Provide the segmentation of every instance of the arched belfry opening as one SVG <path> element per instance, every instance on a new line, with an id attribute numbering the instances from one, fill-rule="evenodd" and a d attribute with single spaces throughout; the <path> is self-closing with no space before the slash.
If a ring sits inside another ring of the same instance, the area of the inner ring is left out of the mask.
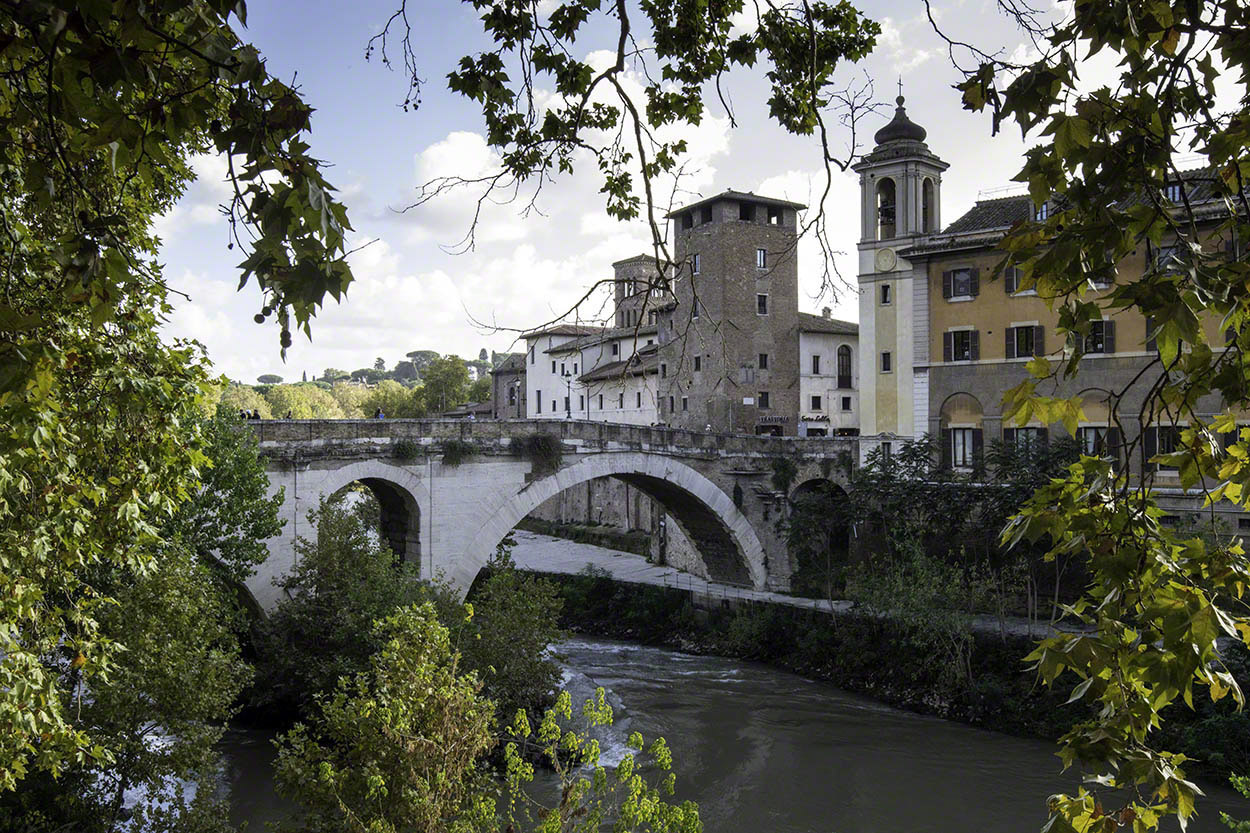
<path id="1" fill-rule="evenodd" d="M 877 226 L 877 239 L 884 240 L 895 238 L 897 230 L 896 220 L 897 214 L 897 190 L 893 178 L 885 177 L 878 182 L 876 194 Z"/>
<path id="2" fill-rule="evenodd" d="M 922 189 L 922 232 L 929 233 L 937 231 L 936 202 L 934 182 L 932 178 L 926 177 L 923 182 Z"/>

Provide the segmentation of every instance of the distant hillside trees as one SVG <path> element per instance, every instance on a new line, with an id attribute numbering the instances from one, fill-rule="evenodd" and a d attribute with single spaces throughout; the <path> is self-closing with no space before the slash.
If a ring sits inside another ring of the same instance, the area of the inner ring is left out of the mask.
<path id="1" fill-rule="evenodd" d="M 272 374 L 265 374 L 258 377 L 257 381 L 263 385 L 271 385 L 283 383 L 283 377 Z"/>
<path id="2" fill-rule="evenodd" d="M 458 356 L 450 355 L 435 359 L 426 368 L 422 375 L 426 407 L 432 412 L 440 412 L 463 404 L 467 401 L 470 379 L 466 363 Z"/>

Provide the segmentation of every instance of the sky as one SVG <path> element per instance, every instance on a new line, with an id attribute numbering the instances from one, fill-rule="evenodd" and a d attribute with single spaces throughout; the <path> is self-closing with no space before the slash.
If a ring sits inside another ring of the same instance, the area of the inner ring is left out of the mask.
<path id="1" fill-rule="evenodd" d="M 259 48 L 272 75 L 296 84 L 314 111 L 309 142 L 350 213 L 355 280 L 341 305 L 329 299 L 312 326 L 312 341 L 299 334 L 282 362 L 275 325 L 253 323 L 262 301 L 253 286 L 238 291 L 238 252 L 227 250 L 227 226 L 217 207 L 226 199 L 225 161 L 211 155 L 194 160 L 198 178 L 174 209 L 157 221 L 166 278 L 179 293 L 163 334 L 202 342 L 217 371 L 244 383 L 271 372 L 291 381 L 319 376 L 328 366 L 350 371 L 384 359 L 389 368 L 412 350 L 429 349 L 475 359 L 479 350 L 514 351 L 516 331 L 536 326 L 567 310 L 594 282 L 611 278 L 611 262 L 650 250 L 644 225 L 619 223 L 606 215 L 596 166 L 586 163 L 542 190 L 537 210 L 523 217 L 517 204 L 488 204 L 472 251 L 460 251 L 477 194 L 457 191 L 409 212 L 420 184 L 440 175 L 485 173 L 497 157 L 485 141 L 481 112 L 446 88 L 446 74 L 460 58 L 486 44 L 471 5 L 408 0 L 425 90 L 417 111 L 402 111 L 407 77 L 365 57 L 365 46 L 397 6 L 398 0 L 344 2 L 252 0 L 241 36 Z M 868 137 L 891 117 L 900 76 L 908 115 L 928 130 L 928 147 L 951 166 L 942 180 L 941 215 L 945 225 L 967 210 L 978 197 L 999 196 L 1021 166 L 1023 144 L 1017 130 L 991 137 L 989 116 L 964 112 L 952 84 L 960 80 L 918 0 L 860 1 L 859 8 L 884 27 L 876 49 L 867 61 L 841 67 L 839 79 L 871 78 L 884 108 L 865 118 L 861 134 Z M 791 136 L 767 117 L 767 84 L 758 70 L 734 72 L 726 84 L 737 127 L 717 103 L 700 126 L 683 131 L 691 152 L 683 188 L 693 199 L 733 188 L 807 203 L 824 176 L 816 140 Z M 1019 54 L 1024 40 L 990 0 L 932 0 L 939 22 L 951 35 Z M 849 172 L 837 178 L 827 209 L 839 273 L 853 284 L 859 224 L 858 176 Z M 823 264 L 814 242 L 800 246 L 800 309 L 814 313 L 829 305 L 837 318 L 855 320 L 857 304 L 852 287 L 819 297 Z M 592 60 L 613 44 L 602 26 L 576 42 Z"/>

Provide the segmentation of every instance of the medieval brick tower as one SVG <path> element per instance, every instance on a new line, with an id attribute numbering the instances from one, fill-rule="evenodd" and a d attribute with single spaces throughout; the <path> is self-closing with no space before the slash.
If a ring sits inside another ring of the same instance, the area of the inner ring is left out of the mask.
<path id="1" fill-rule="evenodd" d="M 660 418 L 668 424 L 693 429 L 795 435 L 799 406 L 797 250 L 797 213 L 804 205 L 742 192 L 728 191 L 671 212 L 667 217 L 674 225 L 674 249 L 678 270 L 674 285 L 675 302 L 664 315 L 660 333 Z"/>

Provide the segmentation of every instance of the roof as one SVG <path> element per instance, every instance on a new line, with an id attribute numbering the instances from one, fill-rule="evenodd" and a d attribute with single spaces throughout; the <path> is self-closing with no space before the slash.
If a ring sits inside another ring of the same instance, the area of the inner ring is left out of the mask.
<path id="1" fill-rule="evenodd" d="M 924 142 L 927 132 L 924 128 L 910 120 L 906 113 L 904 106 L 904 97 L 900 94 L 896 99 L 896 110 L 893 119 L 886 125 L 877 131 L 874 137 L 875 141 L 879 145 L 889 142 L 902 140 L 920 142 Z"/>
<path id="2" fill-rule="evenodd" d="M 671 219 L 685 212 L 704 205 L 723 200 L 747 201 L 759 204 L 770 205 L 801 210 L 808 208 L 805 204 L 733 190 L 727 190 L 719 194 L 683 206 L 673 210 L 664 216 Z"/>
<path id="3" fill-rule="evenodd" d="M 858 323 L 829 318 L 804 312 L 798 312 L 799 330 L 803 332 L 816 332 L 843 335 L 858 335 Z"/>
<path id="4" fill-rule="evenodd" d="M 519 353 L 511 353 L 490 372 L 493 374 L 500 374 L 507 373 L 524 372 L 524 364 L 525 354 Z"/>
<path id="5" fill-rule="evenodd" d="M 562 323 L 542 327 L 537 330 L 526 332 L 522 334 L 521 338 L 532 338 L 544 335 L 579 336 L 589 335 L 598 332 L 602 327 L 587 325 L 579 325 Z"/>
<path id="6" fill-rule="evenodd" d="M 634 335 L 650 335 L 658 333 L 658 325 L 651 324 L 637 327 L 624 327 L 602 328 L 596 333 L 554 346 L 543 352 L 550 354 L 555 354 L 563 352 L 571 352 L 589 347 L 619 338 L 627 338 Z"/>
<path id="7" fill-rule="evenodd" d="M 635 356 L 622 360 L 609 363 L 595 368 L 578 377 L 580 382 L 600 381 L 619 377 L 626 374 L 639 375 L 658 372 L 658 355 L 655 350 L 647 351 L 640 350 Z"/>
<path id="8" fill-rule="evenodd" d="M 1018 222 L 1030 220 L 1034 217 L 1034 209 L 1031 197 L 1025 194 L 985 200 L 978 200 L 971 209 L 952 223 L 944 230 L 943 234 L 955 234 L 1004 228 L 1008 228 Z"/>
<path id="9" fill-rule="evenodd" d="M 613 262 L 612 266 L 618 266 L 630 263 L 640 262 L 657 263 L 657 259 L 653 254 L 643 253 L 637 255 Z"/>
<path id="10" fill-rule="evenodd" d="M 470 402 L 449 410 L 442 412 L 441 416 L 451 417 L 458 416 L 467 416 L 470 414 L 493 414 L 493 403 L 489 400 L 478 403 Z"/>

